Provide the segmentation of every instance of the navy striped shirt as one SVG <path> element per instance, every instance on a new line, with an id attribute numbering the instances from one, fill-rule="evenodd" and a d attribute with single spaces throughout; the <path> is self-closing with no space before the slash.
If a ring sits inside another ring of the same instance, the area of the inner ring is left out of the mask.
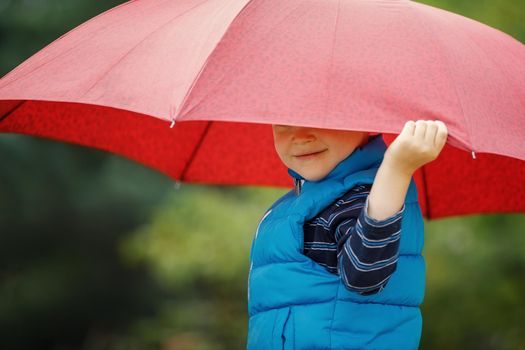
<path id="1" fill-rule="evenodd" d="M 304 254 L 323 266 L 330 272 L 340 276 L 344 284 L 348 289 L 364 295 L 374 294 L 382 290 L 397 266 L 402 215 L 404 210 L 404 204 L 399 212 L 388 218 L 380 221 L 370 218 L 367 213 L 368 196 L 372 185 L 358 185 L 351 189 L 315 217 L 304 224 Z"/>

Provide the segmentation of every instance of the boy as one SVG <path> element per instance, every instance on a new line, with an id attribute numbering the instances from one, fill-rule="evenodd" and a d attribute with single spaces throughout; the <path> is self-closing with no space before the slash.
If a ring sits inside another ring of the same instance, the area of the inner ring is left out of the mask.
<path id="1" fill-rule="evenodd" d="M 401 133 L 387 149 L 380 136 L 369 139 L 369 133 L 277 125 L 272 125 L 276 151 L 295 181 L 295 191 L 290 191 L 273 204 L 259 223 L 252 246 L 248 294 L 249 319 L 248 349 L 414 349 L 418 347 L 422 322 L 419 308 L 424 292 L 424 263 L 421 253 L 423 242 L 423 224 L 415 186 L 411 178 L 416 169 L 438 157 L 446 141 L 447 129 L 441 121 L 407 121 Z"/>

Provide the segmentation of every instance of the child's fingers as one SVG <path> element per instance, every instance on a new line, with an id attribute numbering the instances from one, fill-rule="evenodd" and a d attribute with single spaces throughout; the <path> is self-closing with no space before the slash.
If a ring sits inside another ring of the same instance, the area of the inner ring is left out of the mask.
<path id="1" fill-rule="evenodd" d="M 422 120 L 417 120 L 415 123 L 415 127 L 414 136 L 418 139 L 422 140 L 424 139 L 427 127 L 427 125 L 426 121 Z"/>
<path id="2" fill-rule="evenodd" d="M 411 120 L 406 122 L 401 133 L 402 134 L 410 136 L 413 136 L 416 125 L 414 121 Z"/>
<path id="3" fill-rule="evenodd" d="M 435 141 L 435 145 L 441 150 L 444 146 L 447 140 L 448 134 L 448 130 L 444 122 L 439 121 L 435 121 L 436 125 L 437 123 L 438 128 Z"/>
<path id="4" fill-rule="evenodd" d="M 435 144 L 435 140 L 438 128 L 438 124 L 432 121 L 427 121 L 427 126 L 425 136 L 425 142 L 426 144 L 431 146 L 432 148 Z"/>

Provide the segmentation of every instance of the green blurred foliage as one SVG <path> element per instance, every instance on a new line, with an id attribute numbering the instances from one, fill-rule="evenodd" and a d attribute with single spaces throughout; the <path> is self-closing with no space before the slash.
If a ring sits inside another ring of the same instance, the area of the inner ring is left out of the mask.
<path id="1" fill-rule="evenodd" d="M 525 37 L 525 6 L 521 0 L 489 0 L 478 1 L 456 0 L 425 0 L 417 2 L 423 3 L 462 15 L 473 19 L 498 29 L 506 33 L 523 42 Z"/>
<path id="2" fill-rule="evenodd" d="M 160 339 L 165 338 L 159 334 L 166 330 L 166 334 L 191 333 L 199 339 L 199 345 L 190 348 L 215 349 L 239 349 L 244 347 L 247 323 L 246 286 L 248 270 L 248 257 L 253 233 L 262 212 L 285 190 L 262 188 L 223 188 L 215 186 L 194 186 L 184 185 L 177 192 L 170 196 L 164 205 L 156 211 L 151 222 L 139 228 L 126 240 L 122 242 L 121 249 L 126 262 L 132 265 L 146 263 L 162 287 L 177 296 L 179 300 L 171 300 L 165 304 L 161 317 L 142 323 L 142 330 L 154 334 Z M 173 341 L 177 339 L 175 335 L 167 338 Z"/>
<path id="3" fill-rule="evenodd" d="M 427 286 L 425 300 L 422 308 L 424 320 L 424 329 L 421 348 L 426 349 L 525 349 L 525 298 L 525 215 L 521 214 L 475 216 L 434 221 L 426 225 L 426 244 L 424 252 L 427 264 Z"/>
<path id="4" fill-rule="evenodd" d="M 146 349 L 239 349 L 244 347 L 247 324 L 246 286 L 249 252 L 255 227 L 265 210 L 285 189 L 183 185 L 178 190 L 169 179 L 130 161 L 95 150 L 19 135 L 0 135 L 0 345 L 0 349 Z M 423 306 L 424 324 L 421 349 L 525 349 L 525 228 L 525 214 L 510 214 L 453 218 L 428 222 L 426 228 L 427 292 Z M 6 73 L 33 53 L 78 24 L 123 1 L 107 0 L 0 0 L 0 74 Z M 500 29 L 525 43 L 525 5 L 520 1 L 427 0 L 422 2 L 465 15 Z"/>
<path id="5" fill-rule="evenodd" d="M 148 219 L 153 208 L 164 196 L 169 182 L 160 175 L 119 158 L 81 147 L 67 146 L 50 141 L 16 135 L 3 135 L 0 139 L 0 159 L 3 165 L 0 179 L 0 349 L 55 349 L 58 344 L 72 346 L 82 344 L 85 338 L 100 338 L 100 333 L 118 334 L 125 331 L 130 321 L 139 315 L 150 316 L 155 315 L 158 302 L 164 294 L 143 265 L 131 268 L 123 264 L 118 245 L 133 229 Z M 140 190 L 139 183 L 149 183 L 147 192 Z"/>

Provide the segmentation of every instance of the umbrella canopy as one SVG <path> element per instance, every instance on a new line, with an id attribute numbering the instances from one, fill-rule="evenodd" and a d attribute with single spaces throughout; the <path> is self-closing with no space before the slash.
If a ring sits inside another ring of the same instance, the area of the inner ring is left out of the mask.
<path id="1" fill-rule="evenodd" d="M 100 148 L 128 157 L 155 168 L 180 181 L 227 184 L 290 185 L 290 180 L 273 149 L 270 123 L 389 133 L 399 132 L 405 121 L 411 119 L 440 119 L 446 123 L 450 132 L 449 142 L 439 159 L 416 173 L 423 209 L 429 218 L 469 213 L 525 210 L 525 46 L 508 35 L 470 19 L 429 6 L 406 0 L 377 1 L 205 0 L 172 1 L 136 0 L 116 7 L 72 30 L 30 58 L 0 80 L 0 131 L 30 134 Z"/>

